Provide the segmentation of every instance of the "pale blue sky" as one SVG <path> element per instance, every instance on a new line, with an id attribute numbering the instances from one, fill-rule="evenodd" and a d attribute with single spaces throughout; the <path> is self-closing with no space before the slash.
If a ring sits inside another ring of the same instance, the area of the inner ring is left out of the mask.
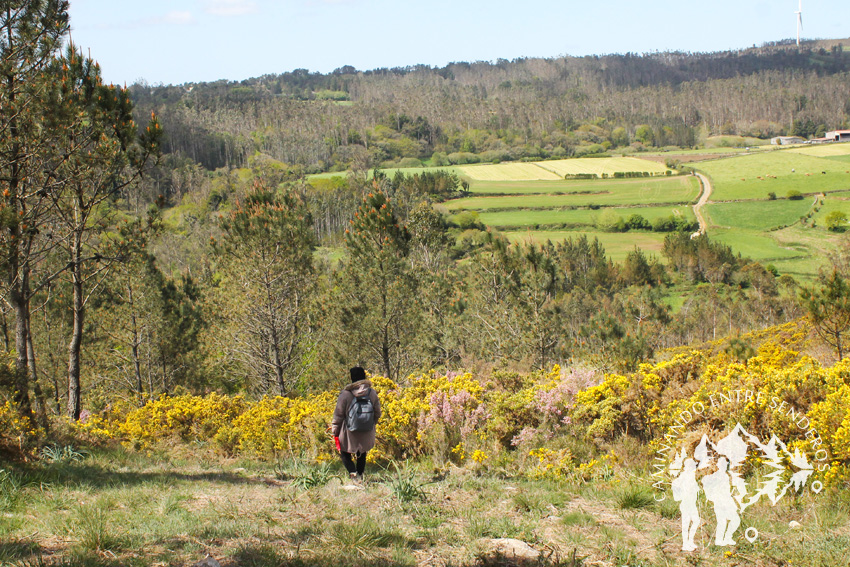
<path id="1" fill-rule="evenodd" d="M 527 0 L 515 2 L 468 0 L 431 0 L 427 2 L 388 0 L 71 0 L 72 39 L 101 63 L 107 81 L 129 84 L 143 77 L 151 84 L 241 79 L 302 68 L 324 72 L 349 64 L 361 70 L 418 64 L 443 65 L 452 61 L 493 60 L 503 58 L 680 50 L 711 51 L 745 47 L 795 36 L 797 0 L 581 0 Z M 850 38 L 850 0 L 803 0 L 804 38 Z"/>

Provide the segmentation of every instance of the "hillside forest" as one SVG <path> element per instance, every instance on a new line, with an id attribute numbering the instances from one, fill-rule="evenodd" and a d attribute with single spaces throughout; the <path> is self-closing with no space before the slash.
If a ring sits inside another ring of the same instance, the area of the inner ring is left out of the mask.
<path id="1" fill-rule="evenodd" d="M 846 565 L 850 536 L 850 361 L 850 241 L 845 237 L 850 209 L 850 145 L 841 143 L 771 149 L 769 138 L 791 134 L 807 139 L 850 125 L 850 54 L 841 40 L 775 43 L 731 52 L 619 54 L 358 70 L 345 65 L 326 75 L 302 69 L 236 82 L 108 85 L 97 62 L 71 42 L 67 0 L 0 1 L 0 565 L 86 567 L 181 565 L 212 567 L 347 565 L 356 567 L 542 565 Z M 343 474 L 328 423 L 353 366 L 364 366 L 382 410 L 365 476 Z M 728 468 L 743 509 L 767 495 L 737 526 L 707 494 Z M 730 439 L 745 457 L 706 469 Z M 522 561 L 488 549 L 507 540 L 530 554 Z M 673 485 L 688 473 L 694 483 L 691 505 Z"/>
<path id="2" fill-rule="evenodd" d="M 301 70 L 235 83 L 121 87 L 103 84 L 98 64 L 65 43 L 69 24 L 64 1 L 45 0 L 20 4 L 0 15 L 3 82 L 0 86 L 0 152 L 3 295 L 1 328 L 5 359 L 0 384 L 11 409 L 47 431 L 53 416 L 68 415 L 73 421 L 109 408 L 118 400 L 138 406 L 163 395 L 212 392 L 296 396 L 333 387 L 353 364 L 397 381 L 418 370 L 542 370 L 556 365 L 587 365 L 604 372 L 633 370 L 665 348 L 727 338 L 729 352 L 742 360 L 753 350 L 739 335 L 799 318 L 826 293 L 828 282 L 808 287 L 705 236 L 691 237 L 692 224 L 667 223 L 653 229 L 667 232 L 660 257 L 635 248 L 615 264 L 598 240 L 582 236 L 555 243 L 512 243 L 468 213 L 450 216 L 440 202 L 467 193 L 468 183 L 450 170 L 384 173 L 380 166 L 463 163 L 641 152 L 660 147 L 694 148 L 710 133 L 765 137 L 780 134 L 814 135 L 848 122 L 847 72 L 850 59 L 840 44 L 772 45 L 732 53 L 627 55 L 466 63 L 361 72 L 346 66 L 326 75 Z M 840 291 L 846 269 L 832 277 Z M 841 332 L 830 336 L 842 355 Z M 306 175 L 339 170 L 337 177 Z"/>

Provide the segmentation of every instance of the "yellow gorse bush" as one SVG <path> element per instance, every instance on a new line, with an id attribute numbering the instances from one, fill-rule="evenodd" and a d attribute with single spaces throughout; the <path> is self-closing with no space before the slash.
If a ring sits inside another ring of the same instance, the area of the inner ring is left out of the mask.
<path id="1" fill-rule="evenodd" d="M 791 447 L 827 451 L 831 479 L 850 479 L 850 360 L 827 367 L 799 351 L 802 344 L 800 326 L 785 325 L 761 343 L 755 356 L 746 361 L 733 360 L 718 343 L 699 350 L 677 349 L 667 360 L 642 365 L 632 375 L 609 374 L 600 381 L 589 375 L 567 374 L 560 367 L 526 376 L 493 374 L 484 380 L 467 373 L 445 375 L 433 372 L 409 376 L 401 384 L 380 376 L 370 378 L 381 401 L 383 416 L 377 427 L 377 445 L 370 459 L 399 458 L 428 454 L 436 459 L 485 467 L 509 461 L 528 464 L 531 476 L 586 478 L 610 465 L 599 457 L 577 458 L 556 439 L 565 436 L 599 443 L 598 448 L 622 434 L 641 438 L 652 452 L 671 427 L 689 415 L 688 429 L 698 432 L 719 431 L 739 422 L 751 433 L 765 439 L 774 433 Z M 178 441 L 208 441 L 224 453 L 265 456 L 304 455 L 321 461 L 334 457 L 333 443 L 326 431 L 339 392 L 333 391 L 295 398 L 267 397 L 254 401 L 223 395 L 160 397 L 139 408 L 117 405 L 77 426 L 92 438 L 115 438 L 137 448 Z M 8 404 L 0 407 L 0 426 L 11 435 L 25 436 L 26 427 Z M 815 428 L 818 436 L 806 433 Z"/>
<path id="2" fill-rule="evenodd" d="M 138 446 L 148 446 L 154 443 L 171 439 L 186 441 L 198 440 L 205 441 L 212 440 L 220 429 L 230 424 L 247 409 L 248 405 L 242 396 L 231 397 L 211 392 L 207 397 L 184 395 L 171 397 L 163 396 L 146 404 L 142 407 L 129 412 L 118 430 L 126 438 Z"/>
<path id="3" fill-rule="evenodd" d="M 5 445 L 21 454 L 26 453 L 33 440 L 38 439 L 42 433 L 32 420 L 26 417 L 22 417 L 19 411 L 18 411 L 9 400 L 0 403 L 0 446 Z"/>
<path id="4" fill-rule="evenodd" d="M 235 449 L 239 452 L 259 455 L 284 452 L 292 454 L 303 454 L 308 453 L 315 458 L 322 452 L 327 452 L 332 445 L 325 430 L 337 398 L 328 391 L 317 395 L 301 398 L 267 397 L 252 405 L 233 421 L 231 429 L 225 430 L 235 442 Z M 227 438 L 219 438 L 219 445 L 227 444 Z"/>

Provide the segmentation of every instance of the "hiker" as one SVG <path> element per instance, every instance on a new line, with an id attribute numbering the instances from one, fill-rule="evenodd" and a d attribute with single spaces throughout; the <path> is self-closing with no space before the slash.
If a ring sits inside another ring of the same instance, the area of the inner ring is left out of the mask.
<path id="1" fill-rule="evenodd" d="M 331 425 L 331 429 L 343 463 L 352 480 L 358 483 L 362 482 L 367 452 L 374 447 L 376 438 L 375 427 L 381 415 L 380 402 L 376 392 L 371 386 L 371 382 L 367 380 L 363 367 L 350 368 L 351 383 L 344 388 L 338 398 Z"/>

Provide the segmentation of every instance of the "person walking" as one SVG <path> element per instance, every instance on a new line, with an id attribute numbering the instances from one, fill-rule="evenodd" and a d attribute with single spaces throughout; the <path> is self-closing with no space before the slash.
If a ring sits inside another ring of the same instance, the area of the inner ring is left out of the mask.
<path id="1" fill-rule="evenodd" d="M 332 419 L 331 429 L 343 463 L 351 478 L 358 484 L 362 482 L 368 451 L 374 447 L 376 438 L 375 427 L 381 416 L 380 401 L 362 367 L 350 368 L 351 383 L 344 388 L 339 395 Z"/>

